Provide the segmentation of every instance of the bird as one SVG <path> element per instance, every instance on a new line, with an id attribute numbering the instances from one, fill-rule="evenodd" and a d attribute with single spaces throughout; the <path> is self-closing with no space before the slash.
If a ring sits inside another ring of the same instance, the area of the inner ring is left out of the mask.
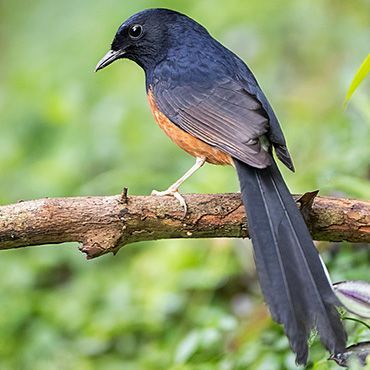
<path id="1" fill-rule="evenodd" d="M 95 70 L 100 70 L 120 59 L 127 59 L 135 62 L 144 70 L 147 96 L 155 121 L 173 142 L 196 159 L 195 164 L 177 181 L 164 191 L 151 193 L 158 196 L 173 195 L 186 208 L 186 202 L 179 192 L 180 185 L 206 163 L 234 166 L 240 183 L 241 196 L 246 211 L 249 232 L 252 242 L 257 273 L 263 295 L 273 319 L 283 325 L 292 350 L 296 355 L 296 363 L 303 365 L 308 361 L 308 339 L 312 330 L 316 330 L 323 345 L 333 354 L 344 352 L 347 337 L 337 309 L 341 304 L 333 292 L 331 284 L 304 220 L 277 166 L 275 156 L 287 167 L 294 172 L 294 166 L 278 119 L 252 72 L 243 60 L 210 35 L 206 28 L 186 15 L 170 9 L 156 8 L 143 10 L 131 16 L 120 25 L 111 44 L 111 48 L 98 63 Z"/>

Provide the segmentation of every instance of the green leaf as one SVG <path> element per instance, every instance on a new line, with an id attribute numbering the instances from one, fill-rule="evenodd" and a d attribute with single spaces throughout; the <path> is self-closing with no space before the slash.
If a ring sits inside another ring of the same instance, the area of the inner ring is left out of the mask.
<path id="1" fill-rule="evenodd" d="M 344 306 L 349 311 L 359 316 L 366 318 L 370 318 L 370 283 L 363 281 L 345 281 L 334 284 L 333 288 L 335 293 Z"/>
<path id="2" fill-rule="evenodd" d="M 200 344 L 200 336 L 199 332 L 195 331 L 192 331 L 179 345 L 176 352 L 175 358 L 175 362 L 178 363 L 184 363 L 195 353 L 198 348 Z"/>
<path id="3" fill-rule="evenodd" d="M 361 65 L 353 79 L 349 88 L 347 92 L 345 100 L 344 105 L 346 105 L 352 96 L 353 94 L 360 84 L 363 81 L 370 71 L 370 54 L 368 54 L 364 61 Z"/>

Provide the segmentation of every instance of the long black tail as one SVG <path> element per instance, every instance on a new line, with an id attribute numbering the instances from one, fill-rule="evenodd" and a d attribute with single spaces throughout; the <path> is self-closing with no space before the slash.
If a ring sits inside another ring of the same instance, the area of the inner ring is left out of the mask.
<path id="1" fill-rule="evenodd" d="M 336 307 L 340 304 L 333 292 L 325 273 L 318 254 L 304 220 L 291 195 L 275 163 L 265 169 L 256 169 L 239 161 L 235 161 L 241 187 L 242 198 L 247 212 L 249 232 L 252 240 L 257 270 L 261 287 L 272 316 L 274 320 L 284 325 L 292 350 L 297 354 L 296 363 L 303 364 L 307 363 L 308 351 L 307 339 L 312 328 L 316 328 L 322 342 L 331 353 L 337 353 L 344 350 L 346 341 L 346 334 L 340 320 Z"/>

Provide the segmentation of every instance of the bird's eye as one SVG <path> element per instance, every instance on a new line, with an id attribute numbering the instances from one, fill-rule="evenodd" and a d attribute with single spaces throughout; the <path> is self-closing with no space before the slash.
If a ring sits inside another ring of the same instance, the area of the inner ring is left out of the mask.
<path id="1" fill-rule="evenodd" d="M 141 37 L 143 33 L 143 27 L 140 25 L 138 24 L 131 26 L 128 32 L 129 36 L 133 39 L 137 39 Z"/>

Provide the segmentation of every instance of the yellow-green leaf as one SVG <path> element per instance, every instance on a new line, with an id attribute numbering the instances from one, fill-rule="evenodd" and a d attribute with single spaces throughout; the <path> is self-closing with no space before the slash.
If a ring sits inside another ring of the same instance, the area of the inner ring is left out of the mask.
<path id="1" fill-rule="evenodd" d="M 347 92 L 344 104 L 347 104 L 353 94 L 360 84 L 364 79 L 370 71 L 370 54 L 368 54 L 364 61 L 359 68 L 356 73 Z"/>

